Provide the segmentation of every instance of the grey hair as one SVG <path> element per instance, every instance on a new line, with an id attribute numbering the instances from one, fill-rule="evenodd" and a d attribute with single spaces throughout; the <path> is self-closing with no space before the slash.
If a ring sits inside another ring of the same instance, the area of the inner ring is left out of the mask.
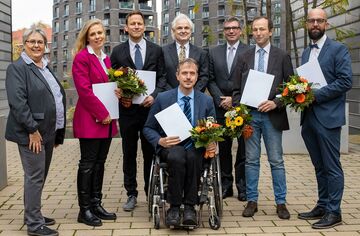
<path id="1" fill-rule="evenodd" d="M 22 41 L 23 39 L 23 44 L 24 46 L 27 40 L 28 40 L 29 36 L 33 34 L 38 33 L 42 36 L 44 41 L 44 45 L 47 46 L 47 38 L 46 34 L 43 30 L 43 29 L 36 27 L 31 27 L 30 29 L 26 29 L 23 34 Z"/>
<path id="2" fill-rule="evenodd" d="M 184 19 L 185 20 L 189 23 L 191 30 L 191 32 L 194 28 L 194 24 L 188 16 L 182 13 L 178 14 L 173 20 L 171 26 L 172 28 L 171 33 L 173 40 L 175 40 L 175 36 L 173 31 L 176 29 L 177 22 Z"/>

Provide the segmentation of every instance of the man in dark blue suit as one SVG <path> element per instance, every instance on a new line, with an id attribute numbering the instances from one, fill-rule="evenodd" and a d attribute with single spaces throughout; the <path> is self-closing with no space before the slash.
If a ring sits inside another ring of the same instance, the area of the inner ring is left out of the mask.
<path id="1" fill-rule="evenodd" d="M 186 100 L 189 99 L 188 104 L 191 110 L 189 117 L 193 126 L 195 125 L 198 120 L 211 116 L 215 117 L 215 110 L 212 98 L 205 94 L 199 91 L 194 89 L 198 76 L 198 66 L 195 60 L 190 57 L 179 63 L 176 75 L 179 82 L 179 86 L 171 90 L 159 94 L 150 110 L 143 132 L 145 136 L 152 145 L 160 157 L 167 162 L 169 175 L 168 180 L 168 185 L 167 200 L 170 204 L 166 220 L 168 226 L 180 226 L 180 205 L 184 203 L 184 208 L 183 225 L 197 225 L 196 214 L 194 206 L 198 201 L 198 184 L 201 171 L 202 156 L 205 150 L 203 148 L 195 149 L 193 145 L 189 145 L 190 138 L 181 142 L 179 137 L 171 136 L 167 137 L 154 115 L 177 102 L 186 114 Z M 207 147 L 207 151 L 215 151 L 216 145 L 212 144 Z"/>
<path id="2" fill-rule="evenodd" d="M 340 161 L 340 144 L 341 126 L 345 124 L 345 100 L 346 92 L 352 87 L 352 76 L 351 61 L 349 53 L 345 46 L 337 42 L 330 39 L 326 36 L 325 31 L 328 25 L 326 12 L 321 9 L 313 9 L 309 11 L 307 22 L 307 28 L 309 36 L 311 40 L 311 45 L 304 50 L 302 57 L 302 64 L 312 60 L 318 60 L 323 73 L 328 84 L 320 89 L 314 91 L 315 95 L 315 99 L 312 105 L 304 111 L 301 118 L 302 130 L 302 136 L 310 156 L 315 169 L 318 187 L 318 200 L 316 206 L 310 212 L 300 213 L 297 218 L 308 220 L 311 219 L 321 219 L 313 224 L 312 228 L 318 229 L 329 228 L 342 223 L 340 206 L 344 188 L 344 176 Z"/>

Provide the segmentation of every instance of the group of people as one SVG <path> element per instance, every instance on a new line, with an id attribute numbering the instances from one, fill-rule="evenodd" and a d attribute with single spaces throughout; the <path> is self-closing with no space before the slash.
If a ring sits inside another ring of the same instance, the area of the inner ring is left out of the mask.
<path id="1" fill-rule="evenodd" d="M 291 59 L 287 53 L 271 44 L 273 24 L 271 20 L 265 16 L 256 17 L 251 25 L 255 46 L 249 46 L 239 42 L 242 32 L 240 21 L 233 16 L 225 20 L 223 32 L 227 43 L 211 48 L 208 53 L 190 42 L 194 23 L 184 14 L 177 15 L 172 23 L 171 31 L 174 42 L 162 47 L 144 39 L 145 24 L 144 15 L 136 10 L 127 14 L 125 30 L 129 36 L 129 40 L 115 47 L 109 58 L 102 50 L 106 39 L 105 28 L 100 20 L 93 19 L 86 22 L 76 38 L 72 71 L 74 83 L 79 96 L 73 119 L 74 136 L 79 139 L 81 155 L 78 168 L 77 183 L 79 209 L 78 222 L 93 226 L 101 226 L 103 220 L 115 220 L 117 215 L 102 208 L 102 189 L 105 163 L 113 137 L 118 133 L 118 126 L 105 107 L 92 91 L 92 84 L 108 82 L 108 69 L 123 67 L 156 72 L 156 89 L 140 104 L 132 104 L 129 108 L 120 88 L 113 91 L 119 99 L 119 124 L 122 143 L 124 184 L 128 198 L 123 207 L 123 211 L 133 211 L 137 203 L 137 146 L 140 137 L 143 160 L 144 190 L 147 195 L 152 158 L 155 154 L 168 164 L 168 185 L 167 200 L 170 205 L 165 223 L 170 226 L 197 225 L 195 208 L 198 198 L 197 193 L 204 151 L 213 151 L 217 149 L 214 143 L 205 148 L 196 149 L 190 138 L 182 141 L 176 136 L 167 136 L 154 116 L 174 103 L 179 104 L 192 126 L 196 125 L 197 120 L 211 116 L 215 117 L 219 123 L 224 124 L 224 113 L 233 106 L 239 104 L 249 70 L 252 69 L 274 75 L 274 80 L 268 99 L 255 108 L 251 108 L 253 133 L 249 139 L 238 138 L 235 166 L 235 182 L 238 200 L 247 202 L 242 215 L 251 218 L 258 210 L 258 189 L 261 147 L 261 136 L 264 141 L 271 170 L 277 213 L 280 219 L 290 219 L 290 214 L 286 206 L 286 179 L 282 147 L 282 131 L 289 129 L 286 110 L 279 99 L 277 88 L 293 74 Z M 50 68 L 44 55 L 47 38 L 42 29 L 32 28 L 23 34 L 24 50 L 19 59 L 8 67 L 6 75 L 6 87 L 10 109 L 6 131 L 6 139 L 17 143 L 24 171 L 24 222 L 27 226 L 28 235 L 58 235 L 57 231 L 46 226 L 55 224 L 55 220 L 41 215 L 41 194 L 49 168 L 54 148 L 63 143 L 66 122 L 65 94 L 63 88 Z M 345 94 L 352 86 L 351 59 L 345 46 L 328 38 L 324 32 L 328 25 L 326 11 L 317 8 L 309 11 L 306 24 L 311 43 L 303 52 L 302 63 L 318 59 L 328 85 L 315 91 L 315 99 L 312 105 L 303 112 L 301 117 L 302 135 L 314 166 L 318 185 L 318 200 L 315 208 L 308 212 L 297 214 L 300 219 L 320 219 L 311 226 L 317 228 L 330 228 L 342 222 L 340 207 L 344 185 L 344 177 L 340 161 L 340 131 L 345 122 Z M 226 138 L 219 146 L 223 199 L 233 195 L 232 139 Z M 185 207 L 182 218 L 180 208 L 181 204 Z M 204 93 L 206 87 L 211 96 Z"/>

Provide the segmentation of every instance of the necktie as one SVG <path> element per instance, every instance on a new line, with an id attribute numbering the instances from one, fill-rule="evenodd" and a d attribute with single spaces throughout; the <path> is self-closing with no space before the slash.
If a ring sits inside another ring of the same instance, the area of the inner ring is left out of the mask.
<path id="1" fill-rule="evenodd" d="M 266 72 L 264 70 L 264 58 L 265 50 L 262 48 L 261 48 L 257 51 L 259 52 L 258 67 L 258 71 L 262 72 Z"/>
<path id="2" fill-rule="evenodd" d="M 135 51 L 135 63 L 136 69 L 141 70 L 143 68 L 143 64 L 142 55 L 140 51 L 140 47 L 137 43 L 135 46 L 136 50 Z"/>
<path id="3" fill-rule="evenodd" d="M 183 112 L 189 121 L 191 124 L 192 122 L 192 116 L 190 103 L 189 101 L 191 98 L 187 96 L 185 96 L 181 98 L 184 102 L 184 105 Z M 192 142 L 191 138 L 188 138 L 188 139 L 184 141 L 184 147 L 186 150 L 190 148 L 192 146 Z"/>
<path id="4" fill-rule="evenodd" d="M 231 46 L 228 48 L 229 50 L 227 61 L 227 64 L 229 73 L 230 73 L 232 64 L 234 59 L 234 50 L 235 48 Z"/>
<path id="5" fill-rule="evenodd" d="M 310 49 L 317 48 L 315 49 L 319 49 L 319 48 L 317 44 L 310 44 L 309 47 L 310 45 Z"/>
<path id="6" fill-rule="evenodd" d="M 183 46 L 180 46 L 179 58 L 179 62 L 183 62 L 181 61 L 185 60 L 186 57 L 185 52 L 185 46 L 181 45 Z"/>

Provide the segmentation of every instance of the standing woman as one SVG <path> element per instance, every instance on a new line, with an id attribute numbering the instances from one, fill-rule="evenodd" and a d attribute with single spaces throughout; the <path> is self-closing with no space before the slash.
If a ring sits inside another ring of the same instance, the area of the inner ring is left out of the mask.
<path id="1" fill-rule="evenodd" d="M 72 70 L 73 78 L 78 95 L 78 101 L 75 110 L 73 124 L 74 136 L 79 139 L 80 144 L 81 158 L 79 162 L 77 181 L 78 195 L 78 199 L 80 210 L 78 217 L 78 222 L 93 226 L 102 226 L 101 219 L 106 220 L 116 220 L 116 214 L 107 212 L 101 205 L 102 195 L 102 188 L 104 172 L 104 166 L 112 139 L 117 133 L 116 121 L 112 121 L 106 108 L 94 94 L 92 88 L 92 84 L 108 82 L 107 69 L 111 67 L 110 59 L 102 50 L 105 40 L 105 30 L 102 22 L 98 19 L 93 19 L 86 22 L 79 34 L 75 42 L 74 55 Z"/>
<path id="2" fill-rule="evenodd" d="M 23 35 L 23 41 L 24 49 L 19 59 L 7 68 L 6 79 L 6 89 L 10 110 L 8 118 L 5 136 L 7 140 L 12 141 L 17 143 L 20 156 L 24 172 L 24 222 L 27 226 L 28 235 L 43 235 L 54 236 L 59 235 L 57 231 L 49 228 L 46 226 L 55 224 L 55 220 L 50 218 L 44 217 L 41 212 L 41 197 L 43 188 L 52 158 L 53 148 L 63 143 L 65 131 L 65 118 L 64 114 L 65 106 L 65 92 L 53 73 L 48 67 L 48 61 L 44 58 L 44 54 L 47 43 L 46 35 L 43 30 L 35 27 L 25 31 Z"/>

